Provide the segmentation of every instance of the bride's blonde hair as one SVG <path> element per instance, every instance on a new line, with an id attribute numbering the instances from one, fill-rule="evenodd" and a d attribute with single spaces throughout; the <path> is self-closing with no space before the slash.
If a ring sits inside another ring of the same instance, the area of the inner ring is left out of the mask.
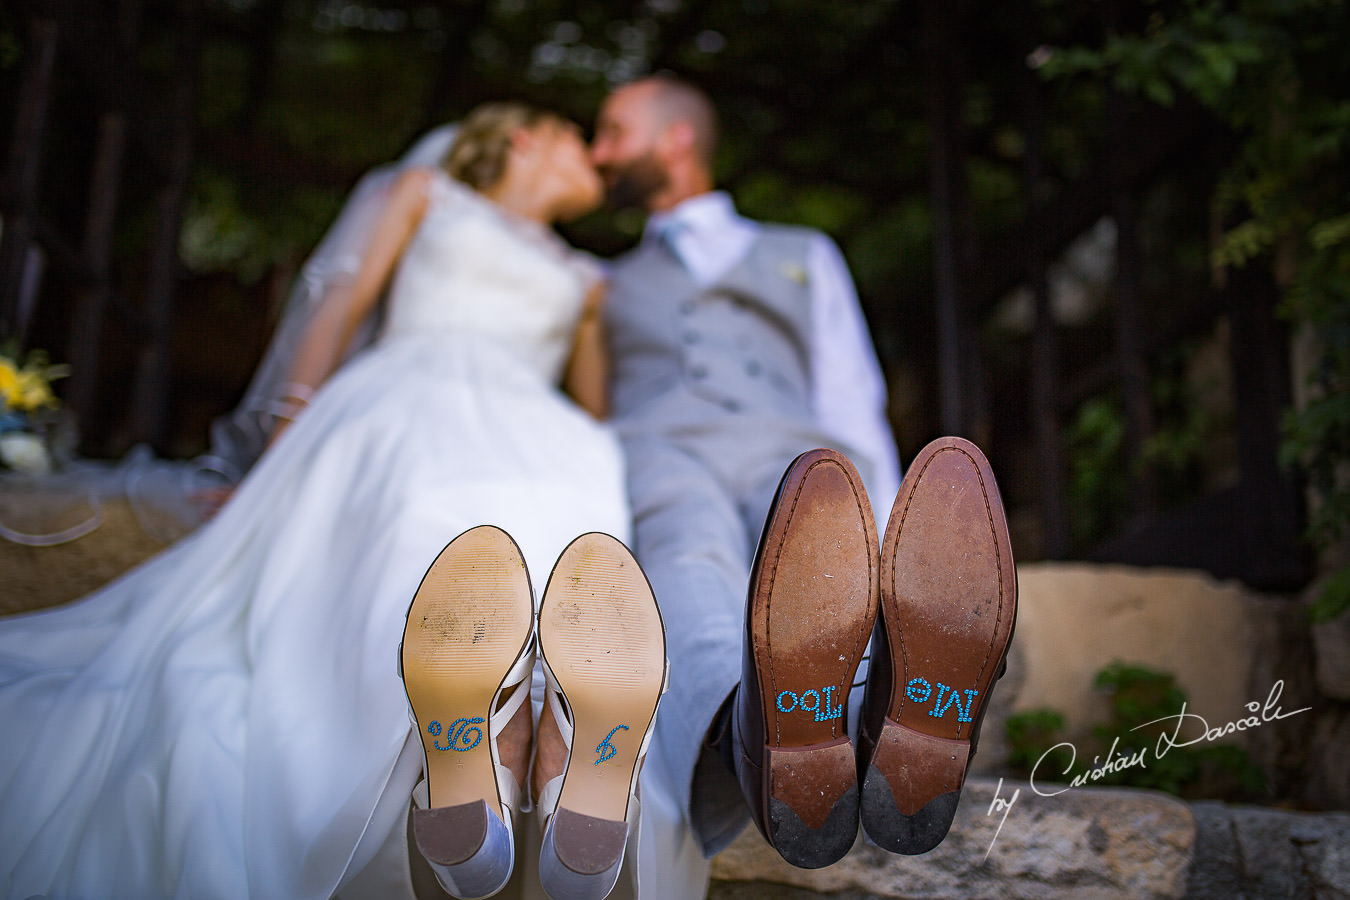
<path id="1" fill-rule="evenodd" d="M 440 164 L 450 176 L 479 191 L 492 187 L 504 174 L 513 134 L 519 129 L 530 129 L 546 121 L 560 118 L 554 114 L 523 103 L 511 101 L 487 103 L 476 108 L 465 117 L 453 142 Z"/>

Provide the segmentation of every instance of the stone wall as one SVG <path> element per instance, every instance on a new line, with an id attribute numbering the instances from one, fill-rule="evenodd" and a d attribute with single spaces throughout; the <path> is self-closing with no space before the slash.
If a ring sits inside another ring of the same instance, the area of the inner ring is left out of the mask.
<path id="1" fill-rule="evenodd" d="M 1275 797 L 1319 808 L 1350 809 L 1350 767 L 1335 763 L 1350 727 L 1345 700 L 1350 691 L 1350 625 L 1345 620 L 1313 630 L 1300 603 L 1256 594 L 1235 582 L 1220 582 L 1196 572 L 1082 564 L 1039 563 L 1019 566 L 1019 613 L 1007 677 L 998 684 L 974 769 L 982 774 L 1006 774 L 1003 724 L 1009 714 L 1048 707 L 1066 716 L 1065 739 L 1085 750 L 1092 746 L 1091 726 L 1109 721 L 1107 698 L 1092 687 L 1095 674 L 1115 660 L 1173 674 L 1188 697 L 1187 712 L 1218 728 L 1249 716 L 1249 703 L 1264 709 L 1273 697 L 1287 718 L 1228 734 L 1214 742 L 1242 746 L 1266 773 Z"/>

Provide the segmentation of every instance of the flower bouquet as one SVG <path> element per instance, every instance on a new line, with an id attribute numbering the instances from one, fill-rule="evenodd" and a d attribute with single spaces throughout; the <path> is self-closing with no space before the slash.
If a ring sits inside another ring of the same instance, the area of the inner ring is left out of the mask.
<path id="1" fill-rule="evenodd" d="M 68 374 L 68 366 L 50 364 L 45 351 L 31 350 L 21 362 L 18 352 L 0 349 L 0 468 L 28 475 L 44 475 L 51 471 L 53 464 L 53 446 L 64 422 L 59 401 L 52 392 L 51 382 Z"/>

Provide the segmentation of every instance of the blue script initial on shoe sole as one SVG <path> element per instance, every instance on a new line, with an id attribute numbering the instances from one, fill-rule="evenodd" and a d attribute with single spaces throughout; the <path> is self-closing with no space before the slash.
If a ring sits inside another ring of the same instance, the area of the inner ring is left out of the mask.
<path id="1" fill-rule="evenodd" d="M 438 720 L 430 722 L 426 731 L 438 740 L 433 741 L 433 746 L 438 750 L 444 751 L 453 750 L 460 752 L 471 750 L 478 745 L 482 738 L 482 729 L 475 726 L 484 724 L 484 718 L 480 717 L 460 718 L 452 722 L 449 731 L 447 744 L 442 746 L 439 739 L 443 728 Z"/>
<path id="2" fill-rule="evenodd" d="M 596 766 L 614 756 L 618 749 L 610 741 L 619 730 L 629 731 L 629 726 L 621 724 L 615 726 L 601 743 L 596 746 L 596 752 L 600 754 L 598 759 L 593 762 Z"/>

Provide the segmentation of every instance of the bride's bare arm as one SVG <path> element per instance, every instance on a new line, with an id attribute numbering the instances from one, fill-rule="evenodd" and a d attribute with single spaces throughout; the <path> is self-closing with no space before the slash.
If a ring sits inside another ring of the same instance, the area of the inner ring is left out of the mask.
<path id="1" fill-rule="evenodd" d="M 289 395 L 280 400 L 296 412 L 308 401 L 308 395 L 333 373 L 360 325 L 374 305 L 426 210 L 428 186 L 433 173 L 424 169 L 410 169 L 394 183 L 385 207 L 371 230 L 371 241 L 354 276 L 349 281 L 334 285 L 320 301 L 320 306 L 298 346 L 285 389 Z M 268 441 L 274 442 L 289 422 L 283 414 L 278 420 Z"/>
<path id="2" fill-rule="evenodd" d="M 574 339 L 571 356 L 563 381 L 563 388 L 579 405 L 597 419 L 604 419 L 608 414 L 608 357 L 604 340 L 602 311 L 604 298 L 604 284 L 597 284 L 588 294 Z"/>

